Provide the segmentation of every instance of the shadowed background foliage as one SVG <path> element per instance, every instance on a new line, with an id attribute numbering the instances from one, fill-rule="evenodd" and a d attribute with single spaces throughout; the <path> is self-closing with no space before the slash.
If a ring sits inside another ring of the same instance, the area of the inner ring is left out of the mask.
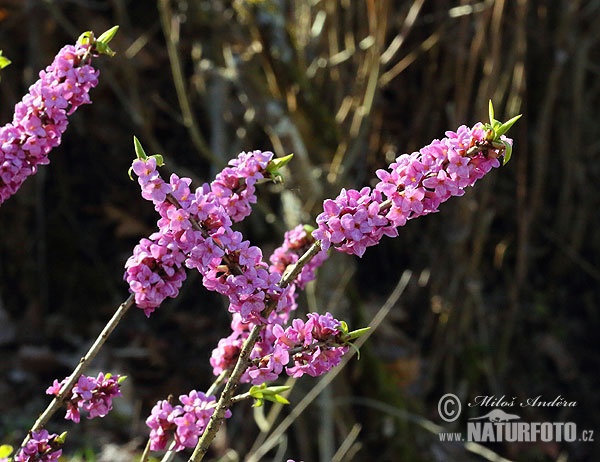
<path id="1" fill-rule="evenodd" d="M 111 45 L 118 55 L 94 61 L 101 70 L 100 83 L 92 92 L 93 105 L 80 108 L 50 162 L 0 209 L 0 441 L 17 443 L 48 402 L 42 391 L 55 379 L 67 375 L 120 302 L 128 296 L 122 268 L 138 239 L 154 231 L 156 215 L 126 174 L 133 156 L 132 135 L 139 137 L 149 153 L 162 152 L 169 170 L 204 183 L 240 151 L 258 149 L 295 154 L 283 185 L 263 185 L 256 211 L 240 229 L 267 254 L 281 242 L 284 231 L 301 222 L 313 223 L 324 198 L 335 196 L 341 187 L 356 188 L 373 183 L 374 173 L 402 153 L 411 152 L 463 124 L 487 120 L 487 100 L 493 99 L 498 119 L 525 115 L 513 128 L 514 154 L 510 164 L 491 173 L 460 199 L 451 199 L 437 214 L 408 223 L 396 238 L 369 249 L 362 259 L 334 254 L 301 301 L 301 310 L 330 310 L 356 328 L 366 325 L 378 311 L 406 269 L 413 273 L 405 293 L 361 352 L 302 415 L 263 460 L 401 460 L 472 461 L 490 459 L 459 444 L 441 443 L 428 423 L 444 424 L 447 431 L 465 431 L 467 418 L 486 414 L 490 409 L 465 405 L 481 396 L 578 402 L 575 407 L 530 407 L 511 409 L 528 422 L 575 422 L 579 429 L 599 429 L 598 409 L 599 245 L 599 166 L 593 163 L 600 150 L 598 139 L 600 2 L 593 0 L 448 1 L 444 0 L 288 1 L 0 0 L 0 48 L 13 64 L 2 71 L 0 120 L 11 121 L 13 108 L 57 51 L 87 29 L 100 33 L 117 23 L 121 28 Z M 105 421 L 86 421 L 76 427 L 56 416 L 49 430 L 71 432 L 65 449 L 71 460 L 134 460 L 148 435 L 143 422 L 155 400 L 209 387 L 212 377 L 208 359 L 219 338 L 228 334 L 228 315 L 222 299 L 204 290 L 199 277 L 190 273 L 179 298 L 167 302 L 147 320 L 139 309 L 127 315 L 92 368 L 128 375 L 126 395 Z M 586 461 L 598 456 L 597 445 L 573 442 L 487 444 L 487 448 L 511 460 Z M 261 444 L 250 405 L 240 404 L 211 454 L 214 459 L 242 460 Z M 464 415 L 450 425 L 437 416 L 437 400 L 447 392 L 461 397 Z M 298 380 L 289 399 L 297 403 L 316 381 Z M 290 411 L 283 408 L 274 425 Z"/>

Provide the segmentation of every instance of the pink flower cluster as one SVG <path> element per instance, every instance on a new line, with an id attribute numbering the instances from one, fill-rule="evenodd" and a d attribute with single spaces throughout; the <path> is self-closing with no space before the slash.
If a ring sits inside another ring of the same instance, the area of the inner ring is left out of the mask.
<path id="1" fill-rule="evenodd" d="M 47 430 L 44 429 L 32 432 L 29 440 L 21 450 L 17 452 L 14 458 L 14 462 L 58 462 L 59 458 L 62 454 L 61 443 L 55 440 L 60 436 L 56 434 L 50 434 Z"/>
<path id="2" fill-rule="evenodd" d="M 180 451 L 186 448 L 195 447 L 199 438 L 203 433 L 208 422 L 214 411 L 216 401 L 214 396 L 207 396 L 203 393 L 193 390 L 187 395 L 182 395 L 178 398 L 181 404 L 173 406 L 168 400 L 157 401 L 145 423 L 150 427 L 150 450 L 164 450 L 171 437 L 175 442 L 174 451 Z M 228 418 L 232 415 L 228 410 L 224 416 Z"/>
<path id="3" fill-rule="evenodd" d="M 284 243 L 273 252 L 269 259 L 271 263 L 270 271 L 282 275 L 288 266 L 296 263 L 301 256 L 306 252 L 315 241 L 314 237 L 311 235 L 312 227 L 305 225 L 299 225 L 284 234 Z M 304 289 L 309 282 L 315 279 L 315 270 L 328 258 L 327 251 L 320 251 L 304 266 L 294 283 L 299 289 Z"/>
<path id="4" fill-rule="evenodd" d="M 48 152 L 61 143 L 61 137 L 68 125 L 67 116 L 73 113 L 80 105 L 90 103 L 89 91 L 97 85 L 99 72 L 82 59 L 89 46 L 78 45 L 74 46 L 70 45 L 62 48 L 54 59 L 53 63 L 39 74 L 40 79 L 29 88 L 29 93 L 23 97 L 22 101 L 16 104 L 12 122 L 0 128 L 0 204 L 17 191 L 28 176 L 35 174 L 39 165 L 49 164 Z"/>
<path id="5" fill-rule="evenodd" d="M 181 265 L 198 269 L 202 275 L 205 287 L 227 296 L 230 302 L 229 309 L 232 313 L 239 313 L 244 321 L 264 322 L 260 314 L 264 309 L 266 300 L 285 300 L 284 291 L 278 287 L 279 275 L 270 273 L 268 266 L 262 259 L 262 250 L 244 240 L 242 234 L 231 229 L 232 219 L 242 219 L 250 206 L 250 202 L 255 201 L 254 186 L 257 180 L 266 176 L 266 168 L 273 154 L 256 151 L 252 153 L 243 153 L 231 162 L 229 167 L 223 171 L 211 185 L 205 184 L 192 192 L 190 188 L 191 180 L 172 174 L 168 183 L 164 181 L 156 169 L 156 158 L 136 159 L 131 169 L 137 174 L 143 197 L 152 201 L 161 217 L 158 221 L 159 232 L 153 235 L 152 244 L 159 246 L 170 244 L 170 248 L 164 251 L 147 252 L 142 241 L 136 248 L 126 268 L 125 278 L 136 298 L 136 302 L 148 315 L 168 296 L 175 296 L 185 275 Z M 230 190 L 235 197 L 225 198 L 225 190 Z M 168 277 L 164 281 L 159 276 L 166 273 Z"/>
<path id="6" fill-rule="evenodd" d="M 284 328 L 285 322 L 279 317 L 274 317 L 271 322 L 264 327 L 260 339 L 255 346 L 250 356 L 251 364 L 239 380 L 243 383 L 250 382 L 255 385 L 276 380 L 285 368 L 286 375 L 297 377 L 307 374 L 315 377 L 325 373 L 338 364 L 348 348 L 340 339 L 340 323 L 329 313 L 322 315 L 315 313 L 308 313 L 308 321 L 293 319 L 289 327 Z M 235 319 L 232 323 L 233 334 L 219 342 L 211 357 L 211 364 L 216 375 L 234 364 L 251 325 L 244 324 Z"/>
<path id="7" fill-rule="evenodd" d="M 372 191 L 369 187 L 365 187 L 359 191 L 342 189 L 336 200 L 328 199 L 324 201 L 324 211 L 317 218 L 318 229 L 313 232 L 314 237 L 321 240 L 322 249 L 327 249 L 332 245 L 339 250 L 352 254 L 362 256 L 367 247 L 377 244 L 384 234 L 395 238 L 398 233 L 392 222 L 380 210 L 380 205 L 383 201 L 381 193 L 376 190 Z"/>
<path id="8" fill-rule="evenodd" d="M 285 329 L 278 325 L 273 327 L 273 333 L 276 338 L 275 350 L 280 349 L 287 352 L 291 358 L 294 366 L 286 367 L 286 373 L 293 377 L 300 377 L 305 374 L 315 377 L 323 374 L 339 364 L 343 355 L 347 352 L 348 348 L 341 339 L 340 322 L 329 313 L 322 315 L 315 313 L 308 313 L 308 321 L 304 322 L 300 319 L 294 319 L 289 327 Z M 279 353 L 281 357 L 285 357 L 283 353 Z"/>
<path id="9" fill-rule="evenodd" d="M 280 297 L 277 310 L 271 314 L 250 356 L 252 364 L 241 378 L 241 382 L 250 382 L 255 385 L 259 385 L 267 381 L 275 381 L 289 360 L 287 352 L 280 347 L 275 347 L 276 339 L 272 330 L 274 325 L 285 326 L 289 321 L 291 312 L 297 308 L 296 300 L 297 296 L 296 288 L 303 289 L 309 282 L 315 278 L 315 271 L 327 258 L 327 251 L 320 251 L 302 270 L 295 280 L 289 285 Z M 311 235 L 311 227 L 299 225 L 293 229 L 285 233 L 283 244 L 274 251 L 270 258 L 271 265 L 269 269 L 271 273 L 281 277 L 288 266 L 297 262 L 298 258 L 316 241 Z M 243 344 L 254 324 L 242 321 L 239 315 L 234 314 L 231 324 L 232 333 L 228 337 L 222 338 L 212 353 L 210 362 L 213 367 L 213 373 L 217 376 L 225 370 L 231 368 L 236 362 Z"/>
<path id="10" fill-rule="evenodd" d="M 186 277 L 186 273 L 183 264 L 185 257 L 171 236 L 159 233 L 154 233 L 148 239 L 142 238 L 125 264 L 127 278 L 130 284 L 130 288 L 135 295 L 135 301 L 137 306 L 145 311 L 148 317 L 160 303 L 167 297 L 175 297 Z"/>
<path id="11" fill-rule="evenodd" d="M 120 386 L 120 375 L 114 376 L 107 374 L 99 373 L 97 377 L 85 376 L 80 376 L 76 384 L 72 389 L 70 398 L 66 399 L 67 409 L 65 419 L 75 421 L 77 424 L 80 420 L 80 411 L 83 410 L 88 413 L 88 419 L 106 416 L 112 408 L 112 399 L 121 395 Z M 61 382 L 55 379 L 53 385 L 48 388 L 45 393 L 57 396 L 61 389 L 68 379 L 68 377 Z"/>
<path id="12" fill-rule="evenodd" d="M 250 354 L 251 364 L 241 377 L 240 382 L 256 385 L 276 380 L 285 368 L 286 375 L 297 377 L 307 374 L 314 376 L 322 375 L 338 364 L 348 347 L 340 339 L 340 322 L 329 313 L 322 315 L 315 313 L 309 313 L 307 322 L 300 319 L 293 319 L 289 328 L 282 327 L 287 323 L 281 317 L 275 316 L 263 328 L 260 338 Z M 213 352 L 210 360 L 215 376 L 234 365 L 244 342 L 253 325 L 248 323 L 242 323 L 235 315 L 232 324 L 233 334 L 220 340 L 218 346 Z"/>
<path id="13" fill-rule="evenodd" d="M 277 379 L 283 371 L 291 377 L 319 376 L 339 364 L 349 347 L 342 324 L 330 314 L 309 313 L 308 320 L 295 319 L 286 327 L 296 306 L 296 288 L 303 289 L 315 276 L 315 270 L 327 257 L 327 249 L 332 246 L 341 251 L 362 256 L 367 247 L 377 244 L 383 236 L 395 237 L 407 220 L 436 211 L 441 203 L 454 195 L 462 195 L 465 188 L 499 165 L 500 149 L 488 141 L 485 127 L 479 124 L 471 129 L 464 126 L 415 153 L 398 157 L 388 170 L 376 171 L 380 181 L 374 189 L 343 190 L 335 200 L 325 200 L 323 213 L 317 217 L 317 230 L 301 225 L 286 233 L 283 245 L 274 251 L 269 266 L 263 261 L 262 251 L 243 239 L 242 234 L 231 229 L 232 222 L 241 220 L 251 213 L 250 204 L 256 202 L 255 184 L 273 173 L 268 170 L 273 154 L 257 151 L 241 154 L 209 184 L 204 184 L 193 192 L 190 188 L 191 180 L 172 175 L 168 183 L 157 173 L 155 157 L 142 156 L 133 162 L 132 170 L 137 174 L 143 197 L 152 201 L 161 217 L 158 221 L 159 232 L 139 245 L 127 266 L 126 277 L 137 303 L 148 314 L 168 296 L 175 296 L 185 275 L 183 266 L 200 270 L 204 286 L 229 297 L 229 311 L 233 313 L 230 336 L 220 340 L 210 359 L 214 375 L 219 375 L 233 367 L 250 332 L 258 325 L 261 331 L 250 355 L 250 364 L 239 381 L 258 385 Z M 195 446 L 211 415 L 216 400 L 194 391 L 180 397 L 181 405 L 174 406 L 168 401 L 158 402 L 146 422 L 151 429 L 151 450 L 164 449 L 169 439 L 174 437 L 176 450 Z M 322 248 L 302 269 L 297 278 L 282 289 L 281 277 L 318 239 Z M 266 315 L 262 313 L 269 302 L 275 302 L 277 307 Z"/>
<path id="14" fill-rule="evenodd" d="M 251 211 L 250 204 L 256 203 L 255 184 L 260 180 L 265 178 L 265 171 L 274 154 L 270 152 L 255 151 L 250 153 L 241 153 L 237 158 L 232 160 L 227 167 L 220 172 L 211 184 L 211 189 L 220 204 L 228 211 L 229 215 L 234 222 L 238 222 L 250 215 Z"/>
<path id="15" fill-rule="evenodd" d="M 378 170 L 376 173 L 380 181 L 373 190 L 364 187 L 361 191 L 345 190 L 334 200 L 329 199 L 324 202 L 324 212 L 317 217 L 318 229 L 313 232 L 313 236 L 321 241 L 322 249 L 332 246 L 342 252 L 362 256 L 367 247 L 377 244 L 383 235 L 397 236 L 396 228 L 405 224 L 408 220 L 437 211 L 440 204 L 453 196 L 463 195 L 466 187 L 471 186 L 493 168 L 500 166 L 498 150 L 491 156 L 487 149 L 475 150 L 473 155 L 468 153 L 470 149 L 485 142 L 486 131 L 481 123 L 471 128 L 462 125 L 456 132 L 447 131 L 445 138 L 433 142 L 414 153 L 401 155 L 390 165 L 388 170 Z M 506 141 L 513 142 L 503 137 Z"/>

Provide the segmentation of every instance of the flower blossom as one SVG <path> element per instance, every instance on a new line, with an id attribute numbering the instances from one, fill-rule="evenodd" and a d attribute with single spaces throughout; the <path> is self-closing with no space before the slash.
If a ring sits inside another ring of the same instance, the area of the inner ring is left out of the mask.
<path id="1" fill-rule="evenodd" d="M 492 169 L 499 166 L 500 150 L 491 147 L 469 150 L 486 143 L 486 131 L 480 122 L 472 128 L 462 126 L 455 132 L 448 131 L 445 138 L 435 141 L 416 152 L 399 156 L 386 170 L 382 169 L 376 171 L 379 181 L 374 190 L 364 188 L 360 190 L 343 190 L 336 199 L 324 201 L 324 210 L 317 218 L 318 229 L 313 232 L 313 236 L 321 241 L 323 250 L 331 247 L 346 253 L 362 256 L 367 247 L 377 244 L 383 235 L 392 237 L 397 235 L 397 227 L 405 225 L 408 220 L 437 211 L 440 204 L 453 196 L 462 196 L 466 187 L 471 186 Z M 512 143 L 510 139 L 502 136 L 501 140 Z"/>
<path id="2" fill-rule="evenodd" d="M 192 448 L 196 446 L 199 438 L 203 433 L 214 411 L 216 400 L 214 396 L 207 396 L 203 393 L 193 390 L 187 395 L 181 395 L 179 399 L 180 403 L 174 406 L 167 400 L 162 400 L 157 402 L 146 421 L 146 425 L 150 428 L 150 450 L 164 450 L 172 437 L 175 441 L 174 450 L 180 451 L 186 448 Z M 226 419 L 231 417 L 231 413 L 228 409 L 225 414 Z"/>
<path id="3" fill-rule="evenodd" d="M 65 419 L 75 421 L 77 424 L 80 420 L 80 411 L 83 410 L 88 413 L 88 419 L 106 416 L 112 408 L 112 399 L 121 396 L 120 383 L 123 379 L 119 375 L 115 376 L 108 374 L 99 373 L 97 377 L 85 376 L 81 375 L 71 392 L 71 396 L 66 400 L 67 408 Z M 54 384 L 46 390 L 47 394 L 58 396 L 61 389 L 68 379 L 68 377 L 62 381 L 54 380 Z"/>
<path id="4" fill-rule="evenodd" d="M 183 265 L 185 257 L 174 241 L 173 237 L 168 234 L 154 233 L 148 239 L 142 238 L 125 264 L 125 278 L 129 285 L 131 291 L 135 296 L 136 305 L 148 316 L 168 297 L 176 297 L 183 282 L 186 278 L 186 273 Z"/>
<path id="5" fill-rule="evenodd" d="M 16 105 L 12 122 L 0 128 L 0 204 L 17 192 L 27 177 L 36 173 L 39 165 L 49 164 L 48 153 L 59 144 L 68 124 L 67 116 L 71 114 L 81 105 L 90 103 L 89 91 L 97 85 L 99 72 L 89 64 L 89 58 L 84 61 L 83 57 L 90 45 L 69 45 L 62 48 L 49 66 L 38 74 L 40 78 L 29 88 L 29 93 Z"/>
<path id="6" fill-rule="evenodd" d="M 255 184 L 266 176 L 265 174 L 267 167 L 273 156 L 272 152 L 253 151 L 248 153 L 244 152 L 240 153 L 237 158 L 230 161 L 228 166 L 219 173 L 211 184 L 211 189 L 220 204 L 227 210 L 228 214 L 234 222 L 238 222 L 250 215 L 251 209 L 250 204 L 256 203 L 257 199 L 255 193 Z"/>
<path id="7" fill-rule="evenodd" d="M 41 430 L 32 432 L 29 441 L 17 453 L 14 458 L 14 462 L 58 462 L 59 458 L 62 454 L 62 443 L 58 434 L 50 434 L 47 430 L 43 429 Z"/>
<path id="8" fill-rule="evenodd" d="M 322 315 L 310 312 L 306 322 L 301 319 L 294 319 L 288 327 L 284 328 L 280 318 L 275 318 L 262 329 L 259 341 L 255 345 L 250 356 L 251 364 L 241 377 L 239 382 L 260 385 L 265 382 L 276 380 L 283 371 L 290 376 L 299 377 L 305 374 L 316 376 L 322 375 L 338 364 L 348 348 L 341 338 L 340 322 L 329 313 Z M 241 323 L 235 316 L 232 322 L 233 332 L 230 336 L 220 340 L 218 347 L 214 350 L 211 359 L 214 374 L 219 375 L 223 370 L 233 367 L 238 357 L 243 343 L 253 325 Z"/>
<path id="9" fill-rule="evenodd" d="M 340 328 L 340 322 L 329 313 L 322 315 L 315 313 L 309 313 L 307 322 L 300 319 L 294 319 L 289 327 L 285 329 L 277 325 L 273 327 L 273 333 L 276 338 L 275 346 L 287 350 L 293 365 L 285 368 L 287 375 L 294 377 L 300 377 L 305 374 L 315 377 L 324 374 L 340 363 L 342 356 L 348 351 L 348 346 L 341 341 L 340 336 L 342 332 Z"/>
<path id="10" fill-rule="evenodd" d="M 138 158 L 133 162 L 132 170 L 137 174 L 143 197 L 152 201 L 161 218 L 157 222 L 159 230 L 149 241 L 142 239 L 127 264 L 125 277 L 136 300 L 136 305 L 150 314 L 166 297 L 175 296 L 185 275 L 183 267 L 195 268 L 202 274 L 204 287 L 229 297 L 229 312 L 239 313 L 244 321 L 262 323 L 267 321 L 260 315 L 269 300 L 286 302 L 290 299 L 278 285 L 279 275 L 269 271 L 268 265 L 264 262 L 261 249 L 244 240 L 241 233 L 231 228 L 232 220 L 244 218 L 240 210 L 246 210 L 255 199 L 253 185 L 266 174 L 266 168 L 273 154 L 256 151 L 252 153 L 242 153 L 223 171 L 211 185 L 205 184 L 194 191 L 190 189 L 191 179 L 171 175 L 169 182 L 164 181 L 156 169 L 156 160 L 152 157 L 144 159 Z M 232 185 L 238 185 L 230 192 L 236 195 L 235 201 L 225 201 L 225 184 Z"/>
<path id="11" fill-rule="evenodd" d="M 385 235 L 392 237 L 397 236 L 397 230 L 391 221 L 380 210 L 380 205 L 383 200 L 379 191 L 365 187 L 359 191 L 343 189 L 335 200 L 327 199 L 324 203 L 324 211 L 317 218 L 318 229 L 313 232 L 313 237 L 321 241 L 323 250 L 327 250 L 332 245 L 341 251 L 355 255 L 362 256 L 368 246 L 374 245 Z"/>
<path id="12" fill-rule="evenodd" d="M 298 260 L 309 248 L 315 242 L 315 238 L 311 234 L 311 227 L 304 225 L 299 225 L 284 234 L 284 243 L 274 251 L 269 260 L 271 261 L 270 271 L 282 275 L 289 265 L 295 264 Z M 300 273 L 292 283 L 300 289 L 304 289 L 309 282 L 315 279 L 315 271 L 328 257 L 326 250 L 322 250 L 315 255 L 302 269 Z"/>
<path id="13" fill-rule="evenodd" d="M 260 339 L 254 347 L 251 353 L 250 358 L 253 362 L 240 378 L 241 382 L 259 385 L 267 381 L 275 380 L 289 361 L 287 350 L 275 346 L 275 337 L 272 332 L 273 325 L 278 325 L 282 326 L 288 323 L 290 314 L 297 308 L 296 300 L 297 296 L 296 288 L 302 289 L 315 278 L 315 271 L 327 258 L 327 252 L 323 250 L 316 254 L 280 296 L 276 310 L 271 313 L 260 335 Z M 243 322 L 239 314 L 234 313 L 231 324 L 232 331 L 230 335 L 221 339 L 212 353 L 210 361 L 215 376 L 219 375 L 225 370 L 233 367 L 237 360 L 242 346 L 250 331 L 255 325 L 251 322 Z M 299 225 L 285 233 L 283 244 L 275 250 L 269 259 L 271 263 L 269 270 L 272 274 L 276 274 L 280 277 L 289 265 L 296 263 L 299 258 L 315 241 L 310 232 L 310 227 Z"/>

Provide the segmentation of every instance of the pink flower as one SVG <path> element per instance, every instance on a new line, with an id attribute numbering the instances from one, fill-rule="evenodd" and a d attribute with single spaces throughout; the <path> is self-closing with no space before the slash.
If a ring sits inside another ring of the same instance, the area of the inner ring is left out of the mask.
<path id="1" fill-rule="evenodd" d="M 39 73 L 40 79 L 31 86 L 28 93 L 15 107 L 13 121 L 0 129 L 0 204 L 17 191 L 28 176 L 35 174 L 39 165 L 49 164 L 48 152 L 60 144 L 62 135 L 68 126 L 67 116 L 73 113 L 79 106 L 90 102 L 88 92 L 98 84 L 98 71 L 88 64 L 82 62 L 81 58 L 86 51 L 84 46 L 66 46 L 61 49 L 51 65 Z"/>
<path id="2" fill-rule="evenodd" d="M 58 434 L 50 434 L 47 430 L 43 429 L 41 430 L 32 432 L 31 437 L 24 447 L 18 451 L 14 458 L 14 462 L 58 462 L 59 458 L 62 454 L 62 442 L 58 441 Z"/>
<path id="3" fill-rule="evenodd" d="M 320 240 L 323 250 L 327 250 L 330 246 L 347 253 L 362 256 L 367 247 L 377 244 L 383 235 L 394 237 L 398 234 L 393 224 L 379 208 L 382 201 L 381 192 L 365 187 L 359 191 L 342 189 L 340 195 L 334 200 L 329 199 L 324 202 L 324 212 L 317 217 L 318 228 L 312 234 L 314 238 Z"/>
<path id="4" fill-rule="evenodd" d="M 313 232 L 313 236 L 320 240 L 323 249 L 333 247 L 340 251 L 361 256 L 366 248 L 377 243 L 383 235 L 393 237 L 397 235 L 397 227 L 405 225 L 407 220 L 437 211 L 440 204 L 450 197 L 464 195 L 464 188 L 473 184 L 493 168 L 500 165 L 497 156 L 481 153 L 469 154 L 469 149 L 486 140 L 482 123 L 470 128 L 461 125 L 456 132 L 446 132 L 446 138 L 434 141 L 417 152 L 401 155 L 385 170 L 381 169 L 376 172 L 379 182 L 373 191 L 365 187 L 361 191 L 345 190 L 334 200 L 328 199 L 323 204 L 323 212 L 317 217 L 318 229 Z"/>
<path id="5" fill-rule="evenodd" d="M 150 415 L 146 420 L 146 424 L 150 429 L 150 449 L 156 451 L 165 449 L 170 437 L 172 437 L 177 427 L 174 420 L 184 412 L 181 406 L 174 407 L 166 400 L 156 402 L 158 403 L 153 407 Z"/>
<path id="6" fill-rule="evenodd" d="M 340 343 L 339 337 L 341 333 L 340 322 L 329 313 L 322 315 L 315 313 L 309 313 L 307 322 L 300 319 L 294 319 L 289 327 L 285 329 L 279 325 L 273 326 L 273 333 L 276 338 L 275 346 L 288 351 L 289 359 L 294 364 L 285 368 L 287 374 L 293 377 L 300 377 L 305 374 L 316 376 L 322 375 L 340 363 L 342 357 L 348 349 L 347 345 Z"/>
<path id="7" fill-rule="evenodd" d="M 125 278 L 129 285 L 131 291 L 135 296 L 136 305 L 148 316 L 168 297 L 175 297 L 178 293 L 179 289 L 186 278 L 186 273 L 183 265 L 185 257 L 170 234 L 155 233 L 148 239 L 143 238 L 135 248 L 133 254 L 126 262 Z"/>
<path id="8" fill-rule="evenodd" d="M 92 398 L 92 394 L 95 389 L 97 385 L 96 380 L 91 377 L 82 376 L 79 377 L 77 384 L 72 388 L 73 396 L 78 398 L 82 400 L 89 400 Z"/>
<path id="9" fill-rule="evenodd" d="M 266 169 L 274 154 L 270 152 L 253 151 L 248 153 L 244 152 L 240 153 L 237 158 L 229 162 L 229 166 L 219 173 L 211 184 L 211 190 L 219 202 L 224 208 L 233 221 L 237 222 L 250 215 L 251 209 L 250 204 L 255 203 L 257 199 L 255 193 L 255 186 L 256 182 L 264 178 Z"/>
<path id="10" fill-rule="evenodd" d="M 121 395 L 119 380 L 120 376 L 105 375 L 100 372 L 97 377 L 85 376 L 80 376 L 75 386 L 72 388 L 70 396 L 66 401 L 67 411 L 65 419 L 75 421 L 77 424 L 80 420 L 80 410 L 82 409 L 88 413 L 88 419 L 106 416 L 112 408 L 112 399 Z M 68 381 L 68 377 L 61 382 L 54 380 L 54 384 L 46 390 L 46 393 L 57 396 L 61 387 Z"/>
<path id="11" fill-rule="evenodd" d="M 178 451 L 195 446 L 199 438 L 203 433 L 214 411 L 216 400 L 214 396 L 207 396 L 203 393 L 193 390 L 187 395 L 183 395 L 179 397 L 180 404 L 174 406 L 169 402 L 164 400 L 157 402 L 146 421 L 147 426 L 151 429 L 150 434 L 150 450 L 161 450 L 165 449 L 170 438 L 175 440 L 174 450 Z M 232 415 L 229 409 L 225 414 L 226 419 Z"/>

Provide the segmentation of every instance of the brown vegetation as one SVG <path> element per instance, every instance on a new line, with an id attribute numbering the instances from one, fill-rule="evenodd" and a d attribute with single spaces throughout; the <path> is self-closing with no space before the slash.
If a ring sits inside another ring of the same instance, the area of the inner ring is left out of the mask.
<path id="1" fill-rule="evenodd" d="M 278 448 L 297 460 L 330 460 L 341 445 L 349 446 L 339 460 L 485 460 L 462 447 L 439 442 L 437 434 L 426 429 L 429 420 L 441 425 L 436 403 L 444 393 L 456 393 L 465 404 L 481 395 L 574 400 L 577 407 L 518 408 L 515 413 L 528 421 L 575 422 L 580 430 L 599 428 L 598 336 L 600 295 L 599 240 L 593 228 L 598 222 L 600 169 L 592 162 L 599 150 L 598 127 L 600 4 L 594 0 L 398 1 L 384 0 L 124 1 L 67 0 L 61 1 L 0 1 L 0 48 L 13 64 L 2 71 L 0 115 L 3 124 L 11 120 L 13 107 L 63 44 L 72 43 L 83 30 L 103 31 L 118 23 L 121 29 L 111 45 L 118 56 L 96 60 L 101 70 L 100 84 L 92 93 L 93 105 L 80 108 L 51 161 L 0 209 L 0 442 L 18 442 L 47 402 L 43 392 L 53 379 L 65 377 L 127 293 L 122 266 L 138 239 L 154 230 L 155 213 L 126 175 L 133 155 L 132 135 L 139 137 L 149 153 L 164 153 L 168 169 L 204 182 L 239 151 L 258 149 L 295 154 L 284 186 L 265 186 L 256 213 L 245 222 L 243 233 L 268 251 L 280 243 L 284 231 L 299 222 L 313 223 L 324 198 L 334 196 L 340 188 L 366 186 L 397 155 L 415 150 L 457 126 L 486 120 L 488 100 L 493 99 L 498 119 L 524 115 L 510 132 L 515 141 L 512 162 L 484 178 L 467 195 L 443 205 L 441 213 L 410 222 L 397 237 L 367 251 L 362 260 L 335 254 L 301 302 L 305 310 L 332 310 L 355 328 L 368 324 L 407 269 L 414 275 L 396 306 L 353 361 L 294 423 Z M 155 400 L 206 387 L 213 380 L 207 358 L 220 337 L 227 334 L 228 318 L 222 299 L 205 292 L 198 277 L 191 275 L 178 299 L 164 304 L 148 321 L 140 310 L 128 314 L 93 367 L 130 376 L 129 390 L 116 414 L 103 421 L 83 422 L 77 429 L 56 417 L 53 431 L 70 430 L 67 454 L 87 446 L 99 453 L 134 440 L 143 446 L 146 429 L 142 422 Z M 593 444 L 576 442 L 488 446 L 503 457 L 519 460 L 594 460 Z M 242 459 L 258 436 L 249 406 L 238 405 L 213 456 L 236 450 Z M 464 416 L 446 429 L 465 432 L 467 418 L 486 414 L 489 409 L 463 407 Z M 297 403 L 317 382 L 308 379 L 297 382 L 289 400 Z"/>

